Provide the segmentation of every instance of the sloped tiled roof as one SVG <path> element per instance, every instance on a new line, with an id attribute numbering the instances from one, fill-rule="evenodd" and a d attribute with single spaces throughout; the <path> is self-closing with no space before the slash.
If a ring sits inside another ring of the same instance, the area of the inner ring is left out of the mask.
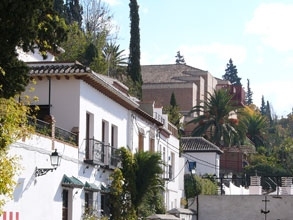
<path id="1" fill-rule="evenodd" d="M 159 125 L 162 125 L 162 123 L 154 118 L 150 115 L 145 112 L 141 109 L 139 107 L 138 99 L 132 96 L 127 93 L 128 88 L 116 79 L 103 75 L 96 73 L 89 68 L 85 66 L 78 62 L 56 62 L 29 62 L 26 64 L 30 67 L 29 76 L 32 78 L 47 78 L 56 77 L 58 80 L 62 77 L 68 78 L 73 77 L 84 81 L 108 97 L 114 100 L 121 105 L 127 108 L 136 112 L 144 117 L 149 120 Z"/>
<path id="2" fill-rule="evenodd" d="M 63 75 L 68 74 L 66 75 L 81 73 L 90 73 L 90 68 L 86 67 L 81 64 L 77 62 L 68 62 L 64 63 L 52 62 L 46 62 L 42 63 L 38 62 L 30 62 L 32 63 L 28 63 L 30 70 L 29 72 L 30 76 L 40 76 L 45 74 L 48 75 L 53 75 L 51 76 L 58 74 L 58 75 L 63 74 Z"/>
<path id="3" fill-rule="evenodd" d="M 144 84 L 151 83 L 168 83 L 183 82 L 182 77 L 187 77 L 205 74 L 208 71 L 206 71 L 186 65 L 182 64 L 169 64 L 165 65 L 142 65 L 141 67 L 141 71 L 143 82 Z"/>
<path id="4" fill-rule="evenodd" d="M 216 152 L 222 154 L 223 152 L 221 149 L 214 144 L 210 142 L 202 137 L 182 137 L 180 140 L 180 144 L 183 151 L 184 152 Z"/>

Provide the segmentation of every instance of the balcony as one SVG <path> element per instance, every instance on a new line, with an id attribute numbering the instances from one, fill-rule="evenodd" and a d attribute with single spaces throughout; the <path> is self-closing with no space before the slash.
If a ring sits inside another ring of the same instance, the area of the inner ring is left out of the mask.
<path id="1" fill-rule="evenodd" d="M 92 138 L 90 138 L 86 140 L 86 152 L 85 154 L 86 156 L 84 160 L 85 163 L 95 165 L 99 165 L 103 167 L 113 169 L 117 167 L 120 160 L 119 158 L 118 149 L 108 144 L 106 144 L 102 142 Z"/>
<path id="2" fill-rule="evenodd" d="M 78 144 L 78 135 L 76 134 L 61 128 L 55 126 L 55 123 L 51 123 L 44 121 L 28 116 L 28 124 L 35 128 L 35 131 L 40 134 L 51 137 L 64 142 L 77 146 Z"/>

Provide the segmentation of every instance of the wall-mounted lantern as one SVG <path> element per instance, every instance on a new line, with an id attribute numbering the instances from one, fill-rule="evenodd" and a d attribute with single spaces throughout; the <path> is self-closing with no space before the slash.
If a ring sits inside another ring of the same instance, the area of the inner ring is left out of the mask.
<path id="1" fill-rule="evenodd" d="M 60 164 L 61 160 L 61 156 L 58 153 L 56 148 L 55 150 L 50 156 L 50 160 L 52 167 L 53 168 L 37 168 L 36 166 L 35 173 L 35 177 L 41 176 L 47 174 L 50 170 L 52 173 L 54 169 L 55 171 Z"/>

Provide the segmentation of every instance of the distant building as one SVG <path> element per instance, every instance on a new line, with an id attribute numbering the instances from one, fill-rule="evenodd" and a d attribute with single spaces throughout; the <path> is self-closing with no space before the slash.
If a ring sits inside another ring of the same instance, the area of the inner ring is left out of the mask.
<path id="1" fill-rule="evenodd" d="M 233 96 L 233 99 L 237 105 L 244 105 L 245 95 L 242 87 L 230 85 L 230 82 L 214 77 L 210 72 L 182 64 L 168 64 L 166 65 L 143 65 L 141 68 L 143 82 L 142 91 L 142 99 L 144 102 L 151 101 L 155 101 L 156 106 L 163 107 L 170 105 L 170 99 L 173 92 L 181 112 L 184 116 L 184 123 L 189 121 L 195 116 L 189 114 L 190 110 L 196 105 L 200 105 L 202 101 L 206 100 L 207 91 L 212 94 L 214 90 L 225 88 L 228 89 Z M 185 127 L 185 135 L 188 136 L 193 128 L 193 124 Z"/>

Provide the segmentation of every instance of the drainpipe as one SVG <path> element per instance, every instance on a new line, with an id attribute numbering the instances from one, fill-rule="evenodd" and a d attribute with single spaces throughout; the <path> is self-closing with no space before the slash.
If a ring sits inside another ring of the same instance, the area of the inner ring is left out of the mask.
<path id="1" fill-rule="evenodd" d="M 48 101 L 49 103 L 48 102 L 49 106 L 49 114 L 51 117 L 51 77 L 48 77 L 49 83 L 49 90 Z"/>

